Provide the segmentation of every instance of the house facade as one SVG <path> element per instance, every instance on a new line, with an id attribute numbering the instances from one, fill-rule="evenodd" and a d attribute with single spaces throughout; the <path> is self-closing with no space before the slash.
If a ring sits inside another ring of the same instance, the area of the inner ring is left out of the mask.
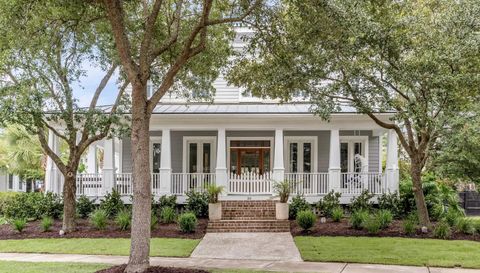
<path id="1" fill-rule="evenodd" d="M 310 104 L 305 101 L 281 104 L 274 100 L 263 100 L 249 96 L 242 89 L 229 85 L 221 75 L 214 83 L 216 90 L 213 103 L 189 102 L 173 96 L 165 96 L 157 106 L 151 118 L 150 130 L 150 166 L 152 181 L 152 193 L 157 197 L 164 195 L 177 195 L 180 203 L 185 201 L 185 192 L 192 190 L 204 190 L 207 185 L 214 183 L 225 187 L 221 200 L 269 200 L 274 196 L 273 183 L 283 180 L 291 181 L 292 193 L 304 195 L 309 202 L 316 202 L 331 190 L 342 193 L 341 202 L 347 203 L 365 189 L 377 195 L 398 190 L 398 146 L 395 132 L 383 129 L 368 117 L 348 108 L 333 114 L 328 122 L 310 112 Z M 79 174 L 77 180 L 77 194 L 99 199 L 114 188 L 129 202 L 133 187 L 131 144 L 129 138 L 101 140 L 88 149 L 86 173 Z M 48 158 L 46 174 L 46 190 L 61 193 L 63 178 L 52 160 Z M 48 142 L 54 151 L 58 151 L 59 139 L 50 133 Z M 387 121 L 393 113 L 377 113 L 378 119 Z M 242 40 L 237 37 L 233 47 L 242 48 Z M 238 29 L 239 36 L 249 31 Z M 97 159 L 100 150 L 103 156 L 101 162 Z"/>

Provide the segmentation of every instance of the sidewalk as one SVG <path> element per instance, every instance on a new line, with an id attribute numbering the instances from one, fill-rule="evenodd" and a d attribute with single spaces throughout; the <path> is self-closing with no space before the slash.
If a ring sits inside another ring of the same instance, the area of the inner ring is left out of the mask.
<path id="1" fill-rule="evenodd" d="M 292 272 L 310 272 L 333 273 L 436 273 L 480 273 L 480 270 L 453 268 L 442 268 L 403 266 L 362 264 L 336 263 L 327 263 L 307 262 L 293 261 L 251 260 L 216 259 L 204 258 L 173 258 L 151 257 L 151 265 L 160 265 L 170 267 L 190 267 L 210 269 L 247 269 L 269 271 Z M 128 262 L 128 257 L 124 256 L 88 255 L 56 254 L 36 254 L 14 253 L 0 253 L 0 260 L 26 262 L 70 262 L 81 263 L 122 264 Z"/>

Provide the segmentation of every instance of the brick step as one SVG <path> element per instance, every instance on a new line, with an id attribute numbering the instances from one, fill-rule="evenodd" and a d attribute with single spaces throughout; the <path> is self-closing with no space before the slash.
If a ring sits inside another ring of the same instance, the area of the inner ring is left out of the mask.
<path id="1" fill-rule="evenodd" d="M 207 228 L 207 232 L 289 232 L 290 228 L 289 221 L 285 220 L 222 220 L 218 221 L 209 221 Z"/>
<path id="2" fill-rule="evenodd" d="M 258 208 L 240 209 L 232 209 L 222 208 L 222 219 L 245 219 L 243 218 L 252 219 L 275 219 L 275 210 L 273 209 Z"/>
<path id="3" fill-rule="evenodd" d="M 234 216 L 230 217 L 222 215 L 222 220 L 249 220 L 247 221 L 254 220 L 276 220 L 276 217 L 274 216 L 264 216 L 260 217 L 256 216 L 248 217 L 244 217 Z"/>
<path id="4" fill-rule="evenodd" d="M 244 201 L 221 201 L 222 205 L 222 208 L 233 209 L 248 209 L 253 208 L 251 209 L 266 208 L 275 209 L 275 201 L 265 200 L 248 200 Z"/>

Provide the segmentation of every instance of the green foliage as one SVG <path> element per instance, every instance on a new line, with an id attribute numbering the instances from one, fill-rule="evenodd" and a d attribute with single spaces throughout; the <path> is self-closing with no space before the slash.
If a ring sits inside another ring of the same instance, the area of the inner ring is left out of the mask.
<path id="1" fill-rule="evenodd" d="M 292 198 L 292 201 L 290 205 L 289 203 L 289 218 L 292 219 L 296 219 L 297 214 L 299 211 L 308 210 L 312 207 L 310 205 L 302 195 L 297 195 Z"/>
<path id="2" fill-rule="evenodd" d="M 180 230 L 185 233 L 190 233 L 195 231 L 197 224 L 197 219 L 194 213 L 190 212 L 188 212 L 181 214 L 178 218 L 178 222 Z"/>
<path id="3" fill-rule="evenodd" d="M 448 210 L 444 217 L 445 222 L 449 224 L 450 227 L 455 227 L 460 219 L 461 219 L 465 216 L 454 210 Z"/>
<path id="4" fill-rule="evenodd" d="M 433 233 L 435 238 L 444 239 L 448 239 L 451 235 L 451 229 L 450 225 L 446 222 L 445 221 L 442 221 L 438 222 L 434 229 Z"/>
<path id="5" fill-rule="evenodd" d="M 356 210 L 358 211 L 353 211 L 350 217 L 350 225 L 355 229 L 359 230 L 363 228 L 363 225 L 368 218 L 369 216 L 368 212 L 364 210 Z"/>
<path id="6" fill-rule="evenodd" d="M 176 218 L 176 214 L 175 210 L 171 207 L 166 206 L 162 208 L 160 212 L 160 216 L 161 222 L 167 224 L 175 222 Z"/>
<path id="7" fill-rule="evenodd" d="M 17 194 L 10 198 L 4 204 L 4 215 L 10 218 L 35 219 L 39 219 L 43 216 L 49 216 L 55 218 L 59 218 L 62 213 L 63 207 L 61 198 L 57 195 L 50 192 L 44 194 L 36 192 L 37 193 L 21 193 Z"/>
<path id="8" fill-rule="evenodd" d="M 392 193 L 385 193 L 379 196 L 378 199 L 378 205 L 380 209 L 390 210 L 395 218 L 400 218 L 405 215 L 403 211 L 401 206 L 401 202 L 399 194 L 396 192 Z"/>
<path id="9" fill-rule="evenodd" d="M 335 222 L 341 222 L 339 221 L 343 218 L 344 214 L 342 207 L 339 206 L 339 207 L 334 208 L 332 212 L 332 220 Z"/>
<path id="10" fill-rule="evenodd" d="M 313 227 L 316 221 L 316 216 L 311 209 L 306 209 L 308 210 L 303 210 L 298 212 L 296 217 L 296 221 L 299 226 L 305 231 L 308 230 Z"/>
<path id="11" fill-rule="evenodd" d="M 13 219 L 12 225 L 15 231 L 22 232 L 26 226 L 27 222 L 27 220 L 23 218 Z"/>
<path id="12" fill-rule="evenodd" d="M 477 220 L 474 220 L 473 224 L 477 234 L 480 234 L 480 219 L 475 219 Z"/>
<path id="13" fill-rule="evenodd" d="M 370 234 L 375 235 L 373 234 L 378 234 L 382 227 L 382 225 L 381 221 L 377 215 L 370 215 L 365 221 L 363 224 L 363 228 L 365 228 L 368 232 Z"/>
<path id="14" fill-rule="evenodd" d="M 51 192 L 46 192 L 48 193 L 43 194 L 41 199 L 40 197 L 40 204 L 38 210 L 38 215 L 47 216 L 53 217 L 53 218 L 57 219 L 62 215 L 63 211 L 63 205 L 62 200 L 60 196 Z"/>
<path id="15" fill-rule="evenodd" d="M 340 201 L 339 200 L 341 196 L 341 193 L 335 192 L 332 190 L 321 199 L 319 201 L 317 204 L 317 208 L 320 212 L 323 215 L 329 217 L 332 215 L 333 209 L 339 206 L 340 205 Z"/>
<path id="16" fill-rule="evenodd" d="M 44 217 L 43 217 L 40 223 L 41 229 L 44 232 L 46 232 L 50 230 L 54 222 L 53 218 L 49 217 L 50 216 L 46 216 Z"/>
<path id="17" fill-rule="evenodd" d="M 411 235 L 415 233 L 416 231 L 417 224 L 416 221 L 412 221 L 411 219 L 407 219 L 403 221 L 403 230 L 406 235 Z"/>
<path id="18" fill-rule="evenodd" d="M 156 214 L 152 211 L 151 215 L 151 219 L 150 226 L 151 230 L 154 230 L 158 222 L 158 218 Z"/>
<path id="19" fill-rule="evenodd" d="M 218 196 L 223 192 L 224 188 L 224 186 L 218 186 L 213 184 L 209 184 L 207 188 L 208 198 L 208 202 L 211 203 L 218 203 Z"/>
<path id="20" fill-rule="evenodd" d="M 5 213 L 6 206 L 12 202 L 16 195 L 20 194 L 19 193 L 13 192 L 0 192 L 0 215 L 4 215 Z"/>
<path id="21" fill-rule="evenodd" d="M 187 198 L 186 201 L 186 210 L 192 212 L 198 217 L 204 217 L 208 215 L 208 197 L 209 199 L 208 193 L 204 192 L 200 192 L 192 190 L 186 193 Z"/>
<path id="22" fill-rule="evenodd" d="M 104 210 L 107 214 L 109 218 L 113 218 L 117 213 L 125 208 L 125 206 L 118 191 L 114 189 L 112 189 L 112 191 L 106 194 L 102 200 L 100 202 L 100 209 Z"/>
<path id="23" fill-rule="evenodd" d="M 457 221 L 455 227 L 456 229 L 464 234 L 471 235 L 475 233 L 476 231 L 476 229 L 473 220 L 469 218 L 465 217 L 460 217 Z"/>
<path id="24" fill-rule="evenodd" d="M 375 215 L 380 223 L 380 228 L 383 229 L 387 228 L 391 223 L 393 221 L 393 217 L 392 213 L 388 210 L 383 209 L 376 212 Z"/>
<path id="25" fill-rule="evenodd" d="M 279 196 L 280 200 L 281 203 L 285 203 L 288 202 L 289 197 L 291 190 L 291 186 L 289 181 L 287 180 L 283 180 L 285 181 L 280 181 L 274 182 L 273 187 L 273 189 L 277 196 Z"/>
<path id="26" fill-rule="evenodd" d="M 120 228 L 120 230 L 124 231 L 129 229 L 131 225 L 131 214 L 129 210 L 125 209 L 124 209 L 120 211 L 119 211 L 115 217 L 115 221 L 116 225 Z"/>
<path id="27" fill-rule="evenodd" d="M 175 195 L 166 196 L 168 195 L 164 195 L 159 198 L 158 205 L 159 209 L 161 209 L 164 207 L 168 207 L 175 208 L 177 203 L 177 196 Z"/>
<path id="28" fill-rule="evenodd" d="M 94 227 L 95 228 L 99 230 L 103 230 L 106 228 L 109 214 L 103 209 L 98 209 L 94 210 L 90 215 L 90 222 Z"/>
<path id="29" fill-rule="evenodd" d="M 80 215 L 81 218 L 87 218 L 94 209 L 95 207 L 94 203 L 89 198 L 84 195 L 83 195 L 79 197 L 77 201 L 76 208 L 77 214 Z"/>
<path id="30" fill-rule="evenodd" d="M 363 190 L 361 194 L 357 196 L 352 198 L 351 202 L 349 205 L 351 211 L 365 210 L 367 211 L 371 210 L 373 204 L 371 201 L 374 195 L 367 190 Z"/>

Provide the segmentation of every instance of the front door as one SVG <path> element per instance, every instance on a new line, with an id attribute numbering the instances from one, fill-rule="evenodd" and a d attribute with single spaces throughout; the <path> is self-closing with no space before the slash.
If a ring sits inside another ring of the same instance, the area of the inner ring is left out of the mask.
<path id="1" fill-rule="evenodd" d="M 254 173 L 262 175 L 265 173 L 270 171 L 271 157 L 270 145 L 270 141 L 260 141 L 247 140 L 243 141 L 230 141 L 230 172 L 238 175 L 246 173 Z"/>

